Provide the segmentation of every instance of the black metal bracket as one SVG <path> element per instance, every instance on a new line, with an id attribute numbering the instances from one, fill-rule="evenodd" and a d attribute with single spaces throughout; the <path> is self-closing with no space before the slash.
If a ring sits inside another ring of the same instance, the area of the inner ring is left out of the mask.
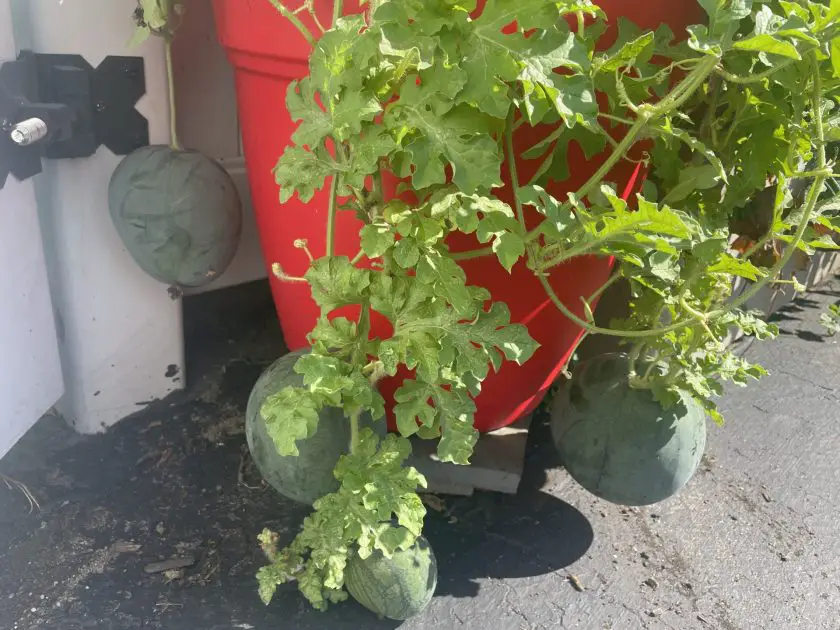
<path id="1" fill-rule="evenodd" d="M 134 107 L 145 92 L 144 61 L 142 57 L 108 56 L 95 69 L 81 55 L 47 54 L 22 51 L 17 59 L 0 64 L 0 189 L 10 173 L 21 181 L 41 172 L 41 158 L 55 159 L 88 157 L 94 154 L 101 144 L 119 156 L 149 144 L 148 122 Z M 38 119 L 46 125 L 46 135 L 29 145 L 22 145 L 12 139 L 12 132 L 17 124 L 29 119 Z"/>

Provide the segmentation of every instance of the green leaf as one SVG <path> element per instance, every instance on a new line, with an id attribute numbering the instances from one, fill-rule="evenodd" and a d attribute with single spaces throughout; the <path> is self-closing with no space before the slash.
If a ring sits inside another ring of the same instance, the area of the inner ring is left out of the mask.
<path id="1" fill-rule="evenodd" d="M 632 65 L 640 58 L 644 61 L 648 60 L 652 54 L 655 35 L 651 30 L 631 41 L 627 41 L 616 51 L 603 57 L 595 62 L 595 71 L 600 72 L 613 73 L 627 66 Z"/>
<path id="2" fill-rule="evenodd" d="M 463 191 L 487 190 L 501 183 L 500 177 L 501 155 L 498 145 L 488 133 L 491 129 L 479 111 L 465 104 L 454 107 L 448 98 L 437 90 L 436 85 L 418 85 L 410 77 L 402 88 L 399 101 L 391 105 L 386 113 L 385 122 L 402 140 L 406 154 L 410 155 L 413 170 L 412 183 L 417 190 L 446 182 L 444 168 L 447 163 L 452 167 L 454 184 Z"/>
<path id="3" fill-rule="evenodd" d="M 704 164 L 696 166 L 688 166 L 681 169 L 678 183 L 668 193 L 662 201 L 667 204 L 673 204 L 682 201 L 694 192 L 698 190 L 705 190 L 713 187 L 717 185 L 721 178 L 721 170 L 718 164 Z"/>
<path id="4" fill-rule="evenodd" d="M 363 123 L 371 121 L 382 109 L 376 97 L 359 92 L 348 91 L 330 101 L 325 111 L 317 102 L 318 95 L 308 77 L 296 82 L 289 83 L 286 96 L 286 107 L 293 121 L 302 121 L 291 138 L 296 145 L 312 148 L 322 145 L 326 138 L 333 137 L 341 141 L 360 133 Z"/>
<path id="5" fill-rule="evenodd" d="M 718 262 L 708 268 L 709 273 L 722 273 L 742 277 L 752 281 L 756 281 L 765 274 L 748 259 L 736 258 L 729 255 L 723 255 Z"/>
<path id="6" fill-rule="evenodd" d="M 352 304 L 360 304 L 366 299 L 370 282 L 370 271 L 354 267 L 346 256 L 338 257 L 324 257 L 315 260 L 305 275 L 306 279 L 310 285 L 313 299 L 323 312 L 328 312 L 340 307 Z"/>
<path id="7" fill-rule="evenodd" d="M 380 126 L 372 124 L 364 124 L 362 128 L 361 137 L 351 137 L 349 144 L 351 151 L 351 156 L 346 166 L 342 170 L 342 183 L 357 189 L 364 189 L 367 177 L 380 171 L 380 160 L 394 151 L 397 145 L 391 136 Z"/>
<path id="8" fill-rule="evenodd" d="M 436 425 L 437 411 L 434 406 L 430 403 L 433 397 L 434 389 L 426 383 L 415 380 L 405 380 L 399 389 L 395 392 L 394 397 L 395 402 L 394 411 L 397 426 L 401 434 L 405 437 L 409 437 L 418 431 L 420 426 L 432 427 Z"/>
<path id="9" fill-rule="evenodd" d="M 597 223 L 589 228 L 594 236 L 602 239 L 623 233 L 629 230 L 681 239 L 689 239 L 694 229 L 688 217 L 663 204 L 657 205 L 637 195 L 638 207 L 635 211 L 630 211 L 624 201 L 615 195 L 611 188 L 604 186 L 601 190 L 612 205 L 613 212 L 599 214 Z"/>
<path id="10" fill-rule="evenodd" d="M 395 240 L 395 235 L 391 227 L 386 224 L 370 224 L 362 227 L 360 233 L 361 247 L 365 254 L 369 258 L 375 258 L 380 257 L 386 253 L 394 244 Z"/>
<path id="11" fill-rule="evenodd" d="M 368 75 L 366 71 L 374 64 L 378 63 L 377 55 L 380 35 L 377 29 L 366 28 L 364 15 L 341 16 L 331 29 L 319 37 L 310 56 L 310 74 L 314 86 L 324 97 L 325 105 L 343 93 L 360 93 Z"/>
<path id="12" fill-rule="evenodd" d="M 142 11 L 143 21 L 152 31 L 159 31 L 167 26 L 168 22 L 168 10 L 165 8 L 167 5 L 162 4 L 162 0 L 140 0 L 139 4 Z"/>
<path id="13" fill-rule="evenodd" d="M 437 450 L 438 456 L 442 462 L 449 462 L 461 465 L 468 465 L 474 446 L 478 439 L 478 432 L 473 425 L 475 409 L 475 404 L 465 391 L 454 388 L 450 390 L 438 388 L 435 397 L 436 406 L 440 414 L 441 435 Z"/>
<path id="14" fill-rule="evenodd" d="M 580 226 L 569 204 L 563 204 L 540 186 L 528 186 L 519 189 L 518 196 L 523 204 L 532 206 L 547 218 L 543 225 L 545 233 L 555 238 L 569 238 L 572 231 Z"/>
<path id="15" fill-rule="evenodd" d="M 335 172 L 335 164 L 327 152 L 321 148 L 311 151 L 298 147 L 288 147 L 280 158 L 274 170 L 275 180 L 280 187 L 280 203 L 286 203 L 296 192 L 303 203 L 311 201 L 316 191 L 322 189 L 326 178 Z"/>
<path id="16" fill-rule="evenodd" d="M 325 352 L 336 351 L 341 351 L 353 346 L 357 343 L 357 329 L 356 322 L 351 321 L 343 317 L 337 317 L 331 320 L 325 317 L 320 317 L 309 336 L 310 342 L 320 344 L 324 348 Z"/>
<path id="17" fill-rule="evenodd" d="M 420 257 L 420 250 L 415 239 L 408 236 L 397 241 L 393 254 L 395 260 L 399 266 L 405 269 L 413 268 L 417 263 Z"/>
<path id="18" fill-rule="evenodd" d="M 703 54 L 718 56 L 722 53 L 719 41 L 710 34 L 706 25 L 693 25 L 686 28 L 690 36 L 688 42 L 688 46 L 692 49 Z"/>
<path id="19" fill-rule="evenodd" d="M 473 302 L 469 291 L 466 286 L 466 277 L 464 271 L 454 260 L 434 249 L 428 249 L 422 253 L 416 268 L 417 277 L 420 281 L 434 286 L 436 292 L 450 304 L 459 315 L 469 316 L 474 310 Z"/>
<path id="20" fill-rule="evenodd" d="M 264 420 L 267 432 L 272 439 L 279 454 L 285 456 L 297 456 L 299 452 L 295 442 L 313 436 L 318 427 L 319 413 L 321 406 L 319 399 L 306 389 L 295 387 L 287 387 L 279 392 L 268 397 L 262 405 L 260 412 Z"/>
<path id="21" fill-rule="evenodd" d="M 762 52 L 773 54 L 797 60 L 801 60 L 801 56 L 795 45 L 788 41 L 782 40 L 772 35 L 766 34 L 760 34 L 748 38 L 736 41 L 733 45 L 733 47 L 740 50 Z"/>
<path id="22" fill-rule="evenodd" d="M 260 598 L 264 604 L 268 605 L 272 599 L 278 586 L 292 579 L 284 565 L 268 565 L 260 568 L 257 573 L 258 591 Z"/>
<path id="23" fill-rule="evenodd" d="M 147 40 L 151 34 L 151 29 L 147 26 L 139 26 L 135 28 L 132 36 L 127 45 L 130 49 L 131 48 L 138 46 Z"/>

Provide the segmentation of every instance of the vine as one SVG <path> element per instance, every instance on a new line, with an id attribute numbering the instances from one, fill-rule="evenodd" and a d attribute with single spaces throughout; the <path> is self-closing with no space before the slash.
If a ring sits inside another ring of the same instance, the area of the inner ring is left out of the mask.
<path id="1" fill-rule="evenodd" d="M 767 284 L 790 281 L 781 276 L 795 252 L 836 247 L 833 234 L 840 232 L 837 204 L 824 200 L 825 183 L 835 169 L 825 153 L 826 144 L 840 139 L 840 117 L 835 113 L 840 74 L 840 5 L 807 1 L 698 0 L 709 19 L 678 41 L 664 26 L 653 33 L 619 20 L 617 41 L 609 48 L 599 46 L 606 15 L 590 0 L 488 0 L 479 11 L 470 0 L 383 0 L 368 7 L 365 15 L 343 16 L 343 2 L 335 2 L 331 28 L 324 30 L 310 1 L 293 10 L 277 0 L 270 0 L 312 46 L 308 76 L 290 84 L 285 105 L 298 126 L 274 171 L 283 203 L 295 195 L 306 203 L 330 181 L 324 257 L 312 257 L 304 278 L 289 277 L 276 265 L 275 274 L 283 281 L 308 283 L 322 314 L 310 335 L 312 350 L 295 364 L 305 386 L 287 388 L 269 398 L 261 412 L 280 455 L 297 455 L 296 443 L 315 434 L 322 409 L 341 407 L 351 424 L 351 445 L 334 470 L 340 489 L 318 500 L 295 540 L 281 549 L 277 535 L 265 530 L 259 539 L 270 563 L 259 571 L 260 595 L 268 603 L 278 585 L 293 579 L 316 609 L 345 598 L 344 569 L 349 555 L 391 554 L 414 545 L 426 512 L 416 492 L 426 480 L 406 462 L 412 436 L 436 440 L 440 460 L 467 465 L 478 436 L 472 421 L 482 382 L 505 361 L 526 362 L 539 348 L 523 325 L 511 322 L 509 309 L 481 287 L 469 286 L 459 261 L 492 256 L 509 272 L 519 264 L 535 273 L 552 303 L 587 334 L 615 335 L 629 345 L 632 386 L 649 389 L 667 407 L 688 393 L 722 423 L 714 401 L 726 381 L 742 385 L 767 373 L 725 348 L 721 342 L 732 328 L 765 340 L 779 331 L 743 307 Z M 618 263 L 607 284 L 576 304 L 564 304 L 555 291 L 563 263 L 580 255 L 612 256 Z M 414 372 L 394 394 L 398 433 L 382 439 L 358 425 L 361 413 L 381 420 L 386 408 L 376 384 L 403 366 Z M 626 281 L 632 292 L 631 316 L 606 326 L 595 325 L 592 305 L 608 285 Z M 604 152 L 602 165 L 580 188 L 558 196 L 558 185 L 568 178 L 567 148 L 574 141 L 589 158 Z M 634 199 L 623 200 L 609 180 L 618 164 L 635 158 L 650 168 L 648 180 Z M 351 211 L 361 220 L 359 253 L 352 258 L 335 255 L 336 213 Z M 517 131 L 540 124 L 552 128 L 538 144 L 516 152 Z M 394 332 L 387 339 L 371 338 L 371 310 L 388 319 Z M 456 232 L 475 236 L 475 250 L 450 252 L 447 236 Z M 385 191 L 383 170 L 401 179 L 415 201 Z M 540 161 L 536 174 L 524 183 L 516 167 L 518 157 Z M 752 285 L 738 297 L 732 297 L 733 278 L 744 278 Z M 507 171 L 510 205 L 495 195 L 504 187 L 502 172 Z M 306 12 L 321 34 L 316 37 L 300 18 Z M 356 318 L 335 315 L 347 307 L 355 308 Z M 597 92 L 606 96 L 606 112 L 598 108 Z"/>

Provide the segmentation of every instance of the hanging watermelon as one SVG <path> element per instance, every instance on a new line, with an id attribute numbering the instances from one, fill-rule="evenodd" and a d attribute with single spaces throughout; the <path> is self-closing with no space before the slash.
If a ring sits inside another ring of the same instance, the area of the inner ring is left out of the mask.
<path id="1" fill-rule="evenodd" d="M 551 427 L 554 440 L 569 474 L 588 491 L 605 500 L 622 505 L 641 506 L 660 502 L 672 496 L 685 486 L 697 470 L 706 445 L 706 418 L 704 409 L 691 397 L 682 394 L 680 403 L 666 410 L 648 390 L 632 388 L 628 380 L 629 364 L 626 354 L 608 354 L 589 359 L 578 367 L 573 378 L 559 393 L 553 406 Z"/>
<path id="2" fill-rule="evenodd" d="M 198 152 L 177 149 L 167 146 L 149 146 L 137 150 L 124 158 L 112 175 L 108 192 L 110 213 L 117 231 L 129 253 L 145 272 L 162 282 L 179 287 L 197 287 L 207 284 L 220 275 L 229 265 L 238 248 L 242 225 L 241 203 L 234 183 L 228 174 L 218 163 Z"/>
<path id="3" fill-rule="evenodd" d="M 238 192 L 230 176 L 217 162 L 199 152 L 182 149 L 177 137 L 172 56 L 175 17 L 182 17 L 184 7 L 169 0 L 139 0 L 134 16 L 137 27 L 132 43 L 138 44 L 152 34 L 163 38 L 165 46 L 170 108 L 171 144 L 144 147 L 126 156 L 114 171 L 109 184 L 108 201 L 112 220 L 128 252 L 145 272 L 176 289 L 205 285 L 221 275 L 231 262 L 238 248 L 242 226 L 242 209 Z"/>

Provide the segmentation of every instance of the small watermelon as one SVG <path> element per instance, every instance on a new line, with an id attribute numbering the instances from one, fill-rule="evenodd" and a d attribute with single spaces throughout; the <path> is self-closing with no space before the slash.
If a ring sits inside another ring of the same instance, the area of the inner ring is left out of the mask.
<path id="1" fill-rule="evenodd" d="M 629 363 L 626 356 L 613 354 L 596 357 L 582 363 L 576 370 L 573 378 L 558 394 L 553 405 L 551 427 L 554 440 L 569 474 L 589 492 L 608 501 L 623 505 L 641 506 L 659 502 L 677 493 L 696 472 L 705 448 L 706 438 L 706 422 L 704 409 L 689 396 L 683 395 L 680 404 L 665 411 L 649 390 L 633 389 L 628 382 Z"/>
<path id="2" fill-rule="evenodd" d="M 224 272 L 237 252 L 242 228 L 242 211 L 240 198 L 234 183 L 226 171 L 216 162 L 201 153 L 156 145 L 141 148 L 126 156 L 116 168 L 109 183 L 108 198 L 111 217 L 116 229 L 128 252 L 145 272 L 159 281 L 178 287 L 197 287 L 207 284 Z"/>
<path id="3" fill-rule="evenodd" d="M 318 429 L 311 437 L 297 442 L 299 456 L 283 456 L 278 453 L 272 439 L 268 433 L 260 411 L 264 400 L 288 386 L 303 386 L 303 378 L 292 369 L 305 350 L 287 354 L 276 361 L 260 376 L 251 392 L 246 408 L 246 437 L 250 452 L 263 478 L 276 490 L 288 498 L 310 505 L 318 498 L 338 489 L 338 483 L 333 474 L 338 458 L 348 450 L 350 441 L 350 423 L 339 408 L 326 408 L 320 414 Z M 362 424 L 384 435 L 385 429 L 384 422 L 373 422 L 369 416 L 362 416 Z"/>
<path id="4" fill-rule="evenodd" d="M 350 594 L 362 605 L 380 616 L 395 620 L 406 620 L 420 613 L 431 602 L 437 583 L 437 571 L 436 558 L 427 540 L 421 535 L 412 547 L 405 551 L 397 550 L 390 559 L 377 550 L 364 560 L 356 553 L 352 554 L 345 569 L 345 585 Z"/>

